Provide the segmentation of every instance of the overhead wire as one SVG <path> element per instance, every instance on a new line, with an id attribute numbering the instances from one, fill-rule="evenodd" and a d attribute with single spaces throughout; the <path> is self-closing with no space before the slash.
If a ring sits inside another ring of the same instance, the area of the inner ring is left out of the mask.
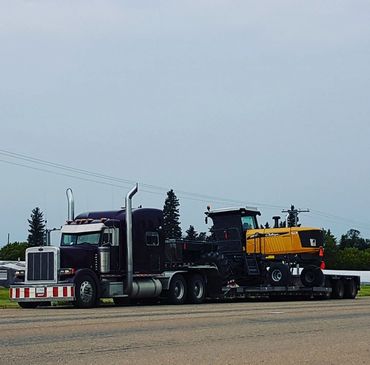
<path id="1" fill-rule="evenodd" d="M 136 183 L 134 179 L 120 178 L 84 169 L 72 167 L 67 165 L 53 162 L 2 149 L 0 149 L 0 155 L 12 159 L 23 161 L 30 164 L 22 163 L 1 159 L 0 162 L 16 166 L 30 169 L 46 173 L 58 175 L 93 183 L 106 185 L 117 188 L 124 189 L 128 186 Z M 222 204 L 226 203 L 240 205 L 254 205 L 267 208 L 284 209 L 284 206 L 275 205 L 258 202 L 254 202 L 230 199 L 180 190 L 176 190 L 176 194 L 179 198 L 196 201 L 211 203 L 218 203 Z M 335 222 L 341 221 L 354 224 L 358 227 L 363 228 L 370 229 L 370 224 L 339 216 L 317 210 L 310 210 L 311 215 L 315 215 L 328 221 Z M 150 194 L 161 195 L 170 189 L 166 187 L 144 183 L 140 183 L 141 191 Z M 39 165 L 48 167 L 54 170 L 38 167 Z M 55 170 L 61 170 L 69 173 L 65 173 Z"/>

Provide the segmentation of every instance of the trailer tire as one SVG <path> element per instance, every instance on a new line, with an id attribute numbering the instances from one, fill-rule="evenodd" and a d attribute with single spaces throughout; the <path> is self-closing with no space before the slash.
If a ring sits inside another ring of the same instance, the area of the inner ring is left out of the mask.
<path id="1" fill-rule="evenodd" d="M 289 284 L 290 279 L 291 275 L 290 274 L 289 267 L 286 265 L 282 263 L 273 263 L 270 267 L 268 271 L 268 279 L 269 283 L 273 286 L 285 286 Z"/>
<path id="2" fill-rule="evenodd" d="M 38 307 L 40 303 L 38 302 L 18 302 L 18 304 L 21 308 L 26 309 L 34 309 Z"/>
<path id="3" fill-rule="evenodd" d="M 185 302 L 187 295 L 187 287 L 186 282 L 182 274 L 175 274 L 172 278 L 170 284 L 168 294 L 168 300 L 170 304 L 174 304 L 177 305 L 182 304 Z"/>
<path id="4" fill-rule="evenodd" d="M 346 280 L 344 287 L 344 297 L 347 299 L 354 299 L 357 295 L 357 286 L 354 280 L 352 279 L 348 280 Z"/>
<path id="5" fill-rule="evenodd" d="M 95 282 L 93 278 L 89 275 L 82 275 L 76 279 L 75 284 L 75 295 L 76 299 L 74 304 L 79 308 L 90 308 L 95 306 L 97 301 L 97 291 Z"/>
<path id="6" fill-rule="evenodd" d="M 202 276 L 198 274 L 195 274 L 191 275 L 188 281 L 188 302 L 194 304 L 200 304 L 204 302 L 206 289 L 205 284 L 205 282 Z"/>
<path id="7" fill-rule="evenodd" d="M 343 299 L 345 291 L 345 289 L 343 281 L 340 279 L 333 281 L 332 291 L 333 289 L 332 294 L 333 298 L 338 299 Z"/>
<path id="8" fill-rule="evenodd" d="M 301 273 L 300 277 L 302 284 L 306 287 L 310 287 L 321 286 L 323 283 L 325 278 L 323 273 L 321 269 L 319 267 L 311 265 L 304 268 Z"/>

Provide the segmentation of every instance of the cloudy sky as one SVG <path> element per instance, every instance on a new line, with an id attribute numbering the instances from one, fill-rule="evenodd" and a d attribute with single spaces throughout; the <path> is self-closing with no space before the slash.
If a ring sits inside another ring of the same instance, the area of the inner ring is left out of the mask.
<path id="1" fill-rule="evenodd" d="M 112 1 L 0 0 L 0 170 L 0 245 L 6 243 L 8 232 L 11 241 L 27 239 L 27 220 L 33 207 L 39 206 L 47 217 L 49 227 L 58 227 L 65 221 L 67 212 L 65 189 L 71 187 L 74 192 L 77 212 L 120 207 L 133 181 L 139 181 L 141 190 L 134 200 L 134 205 L 162 207 L 167 189 L 173 188 L 180 199 L 183 231 L 192 223 L 198 231 L 207 230 L 202 215 L 207 204 L 217 207 L 247 204 L 258 206 L 263 212 L 261 224 L 292 203 L 301 208 L 310 208 L 311 212 L 300 216 L 302 224 L 330 228 L 338 236 L 351 228 L 359 229 L 364 237 L 370 237 L 369 207 L 370 203 L 370 3 L 366 1 L 324 1 L 320 0 L 242 1 L 201 0 L 193 1 Z"/>

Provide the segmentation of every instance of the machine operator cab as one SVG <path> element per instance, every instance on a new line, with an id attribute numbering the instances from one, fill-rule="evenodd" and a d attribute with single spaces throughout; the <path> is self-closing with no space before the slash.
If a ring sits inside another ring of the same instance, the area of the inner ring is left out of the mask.
<path id="1" fill-rule="evenodd" d="M 257 218 L 261 213 L 255 208 L 250 207 L 240 208 L 231 208 L 211 209 L 207 206 L 206 217 L 206 224 L 208 221 L 208 217 L 212 219 L 213 225 L 211 229 L 211 235 L 213 239 L 218 242 L 218 246 L 223 251 L 240 251 L 245 250 L 246 231 L 250 229 L 259 229 Z"/>

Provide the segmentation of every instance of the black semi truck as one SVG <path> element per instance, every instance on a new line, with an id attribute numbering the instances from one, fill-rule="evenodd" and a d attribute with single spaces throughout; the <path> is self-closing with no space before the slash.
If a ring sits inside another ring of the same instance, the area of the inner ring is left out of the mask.
<path id="1" fill-rule="evenodd" d="M 54 301 L 72 302 L 76 307 L 85 308 L 97 306 L 102 298 L 112 298 L 116 305 L 122 305 L 132 301 L 151 299 L 165 300 L 172 304 L 194 303 L 199 304 L 210 298 L 216 299 L 298 295 L 340 298 L 355 298 L 360 287 L 359 276 L 317 275 L 318 268 L 311 272 L 306 270 L 303 281 L 299 267 L 279 255 L 279 262 L 271 262 L 265 254 L 245 252 L 248 227 L 243 226 L 243 221 L 254 222 L 256 227 L 258 211 L 252 208 L 210 210 L 205 214 L 213 220 L 212 236 L 204 242 L 181 240 L 166 240 L 163 233 L 163 213 L 160 209 L 144 208 L 132 209 L 132 198 L 138 189 L 137 185 L 127 193 L 124 209 L 112 211 L 100 211 L 84 213 L 74 217 L 74 202 L 71 190 L 67 190 L 68 202 L 68 220 L 61 230 L 61 242 L 59 247 L 47 246 L 27 248 L 25 270 L 16 272 L 16 282 L 10 288 L 10 299 L 18 302 L 22 308 L 32 308 L 49 304 Z M 315 260 L 322 260 L 321 253 Z M 314 271 L 313 280 L 308 280 Z"/>

